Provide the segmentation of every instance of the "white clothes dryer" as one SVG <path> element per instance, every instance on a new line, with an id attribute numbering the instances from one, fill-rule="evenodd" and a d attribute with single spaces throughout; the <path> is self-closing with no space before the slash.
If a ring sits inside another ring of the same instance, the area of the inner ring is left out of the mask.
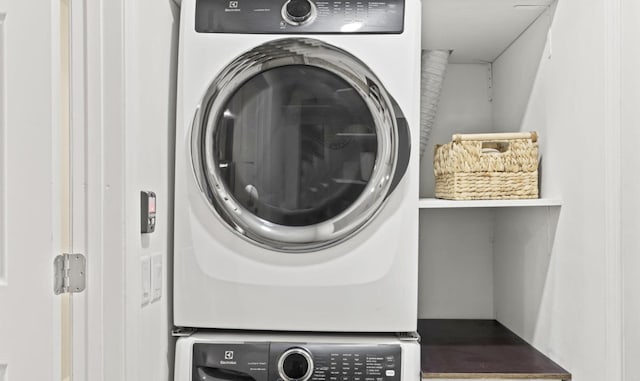
<path id="1" fill-rule="evenodd" d="M 418 198 L 418 152 L 419 138 L 420 2 L 416 0 L 359 0 L 355 1 L 285 0 L 182 0 L 180 33 L 176 139 L 174 270 L 174 322 L 175 326 L 258 330 L 378 332 L 415 331 L 417 318 Z"/>

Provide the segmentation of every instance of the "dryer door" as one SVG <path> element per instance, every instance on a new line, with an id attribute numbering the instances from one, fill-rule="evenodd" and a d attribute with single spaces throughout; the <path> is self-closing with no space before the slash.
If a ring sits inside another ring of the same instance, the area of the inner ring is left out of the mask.
<path id="1" fill-rule="evenodd" d="M 297 38 L 278 40 L 260 46 L 242 55 L 225 68 L 209 87 L 196 113 L 192 130 L 192 158 L 195 176 L 204 195 L 216 212 L 233 231 L 250 241 L 273 250 L 299 252 L 315 250 L 335 244 L 351 236 L 373 218 L 404 174 L 409 160 L 409 134 L 406 122 L 398 107 L 369 68 L 347 52 L 317 40 Z"/>

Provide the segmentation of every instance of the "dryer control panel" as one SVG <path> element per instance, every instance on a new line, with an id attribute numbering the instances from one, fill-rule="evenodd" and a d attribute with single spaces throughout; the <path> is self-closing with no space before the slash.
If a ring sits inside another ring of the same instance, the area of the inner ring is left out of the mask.
<path id="1" fill-rule="evenodd" d="M 241 381 L 401 381 L 401 346 L 392 344 L 368 345 L 302 343 L 279 343 L 194 344 L 192 368 L 193 380 L 206 381 L 236 380 Z"/>
<path id="2" fill-rule="evenodd" d="M 354 34 L 365 33 L 388 34 L 399 34 L 403 32 L 404 20 L 404 0 L 197 0 L 196 6 L 195 27 L 196 31 L 202 33 L 280 34 Z"/>

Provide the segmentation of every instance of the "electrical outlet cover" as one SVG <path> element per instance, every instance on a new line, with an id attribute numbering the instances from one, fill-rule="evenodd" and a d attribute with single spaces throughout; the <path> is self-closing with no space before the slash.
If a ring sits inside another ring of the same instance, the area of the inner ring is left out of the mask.
<path id="1" fill-rule="evenodd" d="M 151 298 L 151 302 L 157 301 L 161 298 L 162 294 L 162 285 L 163 269 L 162 271 L 163 263 L 163 258 L 161 254 L 157 254 L 151 257 L 151 291 L 152 293 Z"/>
<path id="2" fill-rule="evenodd" d="M 150 303 L 151 299 L 151 260 L 149 256 L 141 257 L 141 305 L 144 306 Z"/>

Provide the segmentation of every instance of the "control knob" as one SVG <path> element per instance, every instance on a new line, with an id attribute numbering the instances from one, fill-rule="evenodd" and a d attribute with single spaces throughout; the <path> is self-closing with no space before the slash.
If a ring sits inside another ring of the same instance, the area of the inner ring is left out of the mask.
<path id="1" fill-rule="evenodd" d="M 291 348 L 285 351 L 280 357 L 278 361 L 278 372 L 280 377 L 285 381 L 306 381 L 310 379 L 314 370 L 313 360 L 309 352 L 302 348 L 296 348 Z"/>
<path id="2" fill-rule="evenodd" d="M 317 12 L 315 5 L 311 0 L 289 0 L 283 5 L 282 12 L 282 16 L 289 24 L 296 25 L 303 25 L 313 21 Z"/>

